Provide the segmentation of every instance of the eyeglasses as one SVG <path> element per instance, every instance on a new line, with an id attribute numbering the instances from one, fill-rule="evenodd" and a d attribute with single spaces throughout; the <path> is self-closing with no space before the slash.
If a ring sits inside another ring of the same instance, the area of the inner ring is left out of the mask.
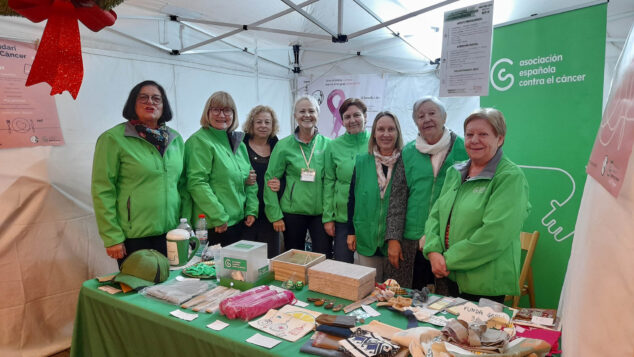
<path id="1" fill-rule="evenodd" d="M 151 97 L 147 95 L 143 94 L 142 94 L 137 97 L 137 101 L 138 101 L 143 104 L 150 104 L 158 105 L 163 103 L 162 97 L 157 95 L 151 96 Z"/>
<path id="2" fill-rule="evenodd" d="M 220 115 L 221 111 L 226 117 L 233 116 L 233 109 L 228 107 L 224 107 L 226 108 L 210 108 L 209 111 L 214 115 Z"/>

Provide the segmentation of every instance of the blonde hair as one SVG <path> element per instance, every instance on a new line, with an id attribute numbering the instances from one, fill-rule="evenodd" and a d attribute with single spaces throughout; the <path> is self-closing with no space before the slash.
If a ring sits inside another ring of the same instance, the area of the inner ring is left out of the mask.
<path id="1" fill-rule="evenodd" d="M 274 111 L 271 107 L 263 105 L 257 105 L 256 107 L 252 108 L 248 115 L 246 122 L 243 125 L 243 131 L 251 136 L 255 135 L 254 134 L 254 123 L 255 117 L 261 113 L 269 113 L 272 118 L 272 130 L 269 138 L 275 136 L 279 130 L 279 123 L 276 115 Z"/>
<path id="2" fill-rule="evenodd" d="M 227 130 L 229 132 L 233 132 L 237 128 L 239 123 L 237 109 L 234 101 L 230 94 L 226 92 L 222 91 L 217 91 L 212 94 L 208 99 L 203 110 L 200 121 L 200 125 L 205 128 L 209 128 L 211 125 L 211 121 L 209 117 L 209 112 L 210 108 L 221 108 L 228 107 L 232 109 L 233 113 L 233 120 L 230 126 Z"/>
<path id="3" fill-rule="evenodd" d="M 295 100 L 293 108 L 293 113 L 295 113 L 296 112 L 298 103 L 304 100 L 305 100 L 309 101 L 319 115 L 320 108 L 319 104 L 317 100 L 314 96 L 306 94 L 300 96 Z"/>
<path id="4" fill-rule="evenodd" d="M 376 141 L 375 136 L 377 124 L 379 119 L 384 116 L 390 117 L 394 121 L 397 132 L 397 138 L 395 144 L 395 149 L 401 152 L 402 146 L 403 148 L 403 143 L 400 124 L 398 119 L 396 115 L 389 111 L 383 111 L 378 113 L 375 118 L 372 126 L 371 133 L 368 144 L 368 153 L 373 154 L 375 145 L 376 147 Z"/>

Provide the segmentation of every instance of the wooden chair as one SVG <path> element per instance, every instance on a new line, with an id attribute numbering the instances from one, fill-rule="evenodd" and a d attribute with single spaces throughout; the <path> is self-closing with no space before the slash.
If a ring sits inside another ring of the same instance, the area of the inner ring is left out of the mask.
<path id="1" fill-rule="evenodd" d="M 513 299 L 512 307 L 517 309 L 521 296 L 528 295 L 531 308 L 535 308 L 535 301 L 532 270 L 531 265 L 532 258 L 540 235 L 538 231 L 531 232 L 533 233 L 525 232 L 520 232 L 521 249 L 526 252 L 526 254 L 519 278 L 520 294 L 519 296 L 506 296 L 505 301 L 508 300 Z"/>

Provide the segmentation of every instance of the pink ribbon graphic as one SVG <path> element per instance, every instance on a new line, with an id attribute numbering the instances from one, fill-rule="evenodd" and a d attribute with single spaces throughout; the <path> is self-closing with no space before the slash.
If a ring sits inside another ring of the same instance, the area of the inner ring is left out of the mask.
<path id="1" fill-rule="evenodd" d="M 327 98 L 327 105 L 330 111 L 333 116 L 333 127 L 331 135 L 335 138 L 339 136 L 339 130 L 343 125 L 341 116 L 339 112 L 340 107 L 346 98 L 345 97 L 345 93 L 341 89 L 336 89 L 331 91 Z M 339 102 L 335 107 L 334 103 L 334 98 L 339 96 Z"/>

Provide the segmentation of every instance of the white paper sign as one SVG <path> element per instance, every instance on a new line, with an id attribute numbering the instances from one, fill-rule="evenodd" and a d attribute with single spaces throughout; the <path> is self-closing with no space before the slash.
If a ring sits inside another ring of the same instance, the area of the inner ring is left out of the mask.
<path id="1" fill-rule="evenodd" d="M 197 318 L 198 316 L 198 314 L 194 314 L 186 313 L 182 311 L 178 310 L 173 310 L 175 311 L 170 312 L 170 315 L 174 316 L 180 319 L 187 321 L 191 321 Z"/>
<path id="2" fill-rule="evenodd" d="M 294 306 L 303 307 L 305 307 L 309 305 L 308 303 L 303 301 L 297 300 L 296 299 L 295 303 L 293 303 Z"/>
<path id="3" fill-rule="evenodd" d="M 106 292 L 110 294 L 116 294 L 120 292 L 122 292 L 122 290 L 108 285 L 106 285 L 98 287 L 98 289 Z"/>
<path id="4" fill-rule="evenodd" d="M 443 42 L 440 69 L 440 89 L 439 93 L 440 97 L 461 96 L 488 96 L 489 80 L 489 69 L 491 57 L 493 1 L 489 1 L 444 13 Z"/>
<path id="5" fill-rule="evenodd" d="M 213 330 L 219 331 L 229 326 L 229 324 L 220 320 L 217 320 L 212 323 L 207 325 L 207 327 Z"/>
<path id="6" fill-rule="evenodd" d="M 474 322 L 478 320 L 482 322 L 486 322 L 490 319 L 494 317 L 498 317 L 507 324 L 511 318 L 508 315 L 502 312 L 495 312 L 492 308 L 488 307 L 480 307 L 471 302 L 469 302 L 461 306 L 455 307 L 459 312 L 459 318 L 464 321 L 468 323 Z"/>
<path id="7" fill-rule="evenodd" d="M 538 316 L 532 316 L 531 321 L 533 323 L 542 325 L 547 326 L 552 326 L 554 322 L 553 318 L 544 317 Z"/>
<path id="8" fill-rule="evenodd" d="M 256 333 L 256 334 L 247 339 L 246 342 L 247 342 L 264 347 L 269 349 L 272 348 L 278 344 L 282 341 L 268 337 L 265 336 L 258 333 Z"/>

